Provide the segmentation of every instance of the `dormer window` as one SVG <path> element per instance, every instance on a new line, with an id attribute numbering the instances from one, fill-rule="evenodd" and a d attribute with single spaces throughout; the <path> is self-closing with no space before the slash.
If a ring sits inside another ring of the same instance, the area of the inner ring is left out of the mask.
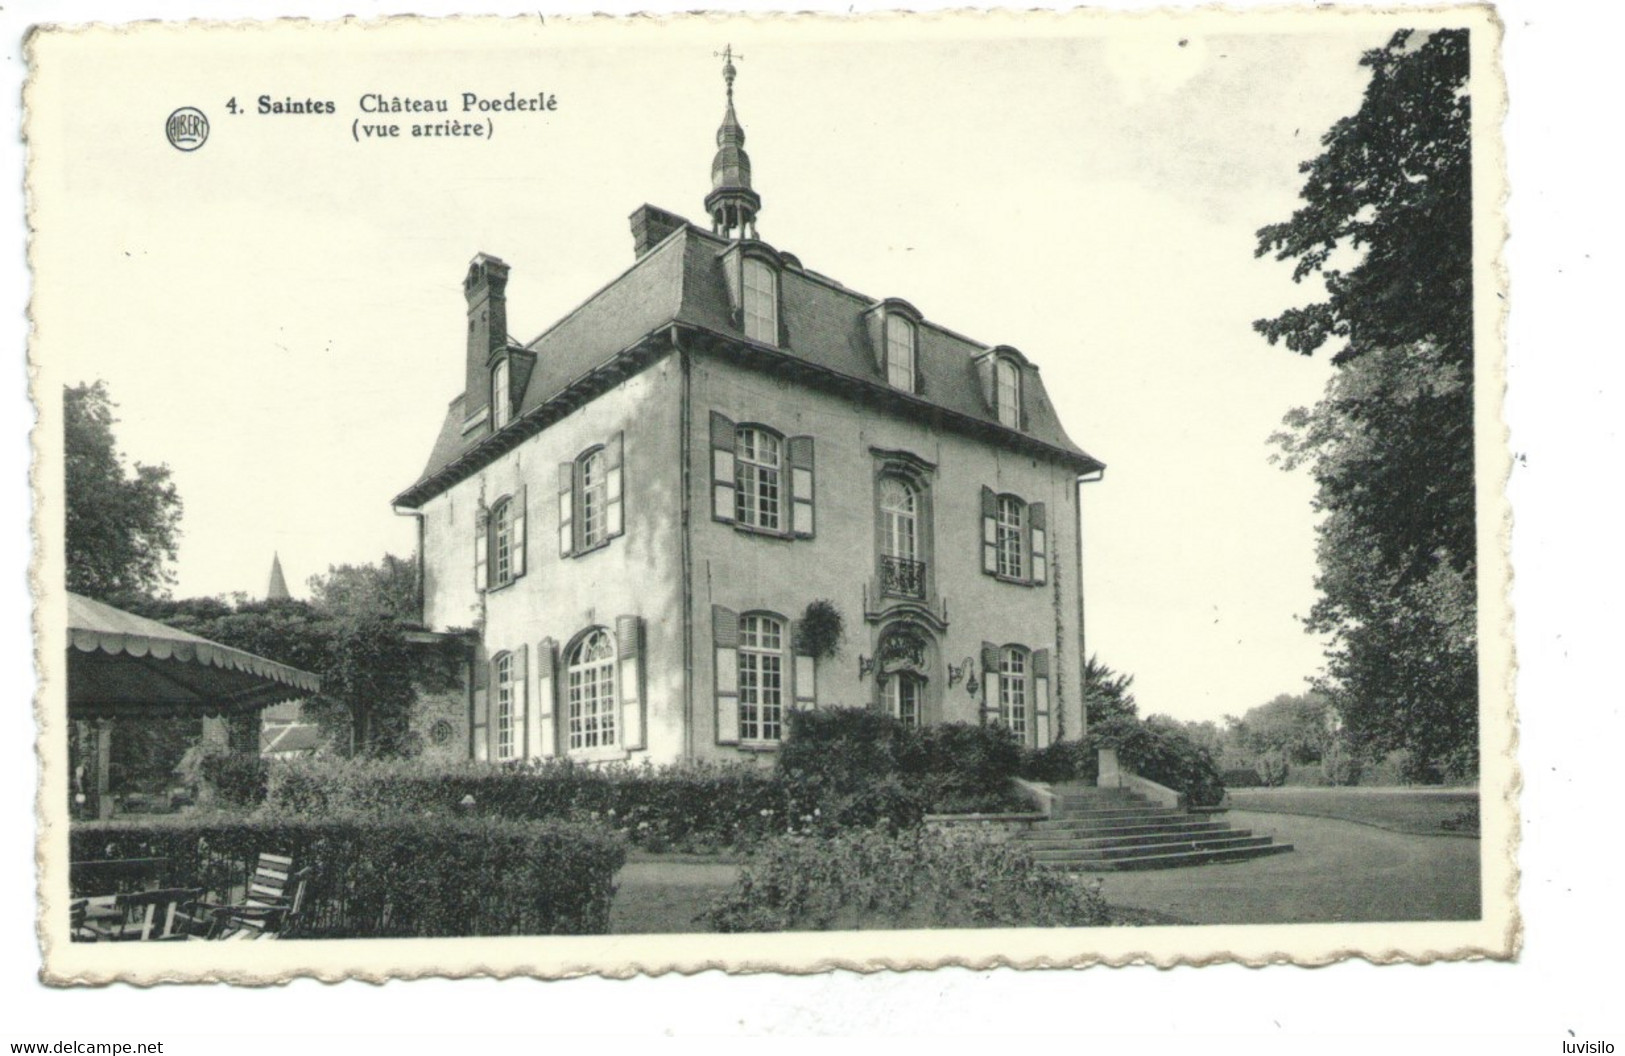
<path id="1" fill-rule="evenodd" d="M 1009 359 L 999 358 L 995 364 L 995 403 L 999 424 L 1018 430 L 1021 425 L 1021 396 L 1020 373 L 1018 366 Z"/>
<path id="2" fill-rule="evenodd" d="M 776 346 L 778 342 L 778 319 L 777 276 L 773 268 L 765 262 L 754 257 L 746 257 L 743 261 L 743 322 L 745 334 L 749 339 Z"/>
<path id="3" fill-rule="evenodd" d="M 909 392 L 915 391 L 915 372 L 916 332 L 912 323 L 900 315 L 888 313 L 885 320 L 886 351 L 885 356 L 888 383 L 894 388 Z"/>
<path id="4" fill-rule="evenodd" d="M 498 361 L 493 370 L 491 399 L 493 431 L 500 430 L 510 422 L 512 410 L 510 375 L 510 360 L 505 357 Z"/>

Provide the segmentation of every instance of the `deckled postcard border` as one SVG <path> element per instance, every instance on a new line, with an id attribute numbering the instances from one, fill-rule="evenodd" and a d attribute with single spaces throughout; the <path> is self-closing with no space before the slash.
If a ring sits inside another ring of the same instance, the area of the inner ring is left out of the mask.
<path id="1" fill-rule="evenodd" d="M 707 45 L 727 35 L 862 33 L 871 40 L 975 25 L 978 35 L 1068 34 L 1118 23 L 1162 20 L 1193 32 L 1300 31 L 1332 18 L 1425 28 L 1468 25 L 1472 32 L 1474 248 L 1481 734 L 1482 920 L 1469 922 L 812 933 L 655 935 L 587 937 L 294 941 L 242 944 L 86 944 L 67 941 L 66 739 L 64 693 L 65 599 L 61 590 L 62 542 L 54 532 L 35 532 L 35 653 L 42 679 L 36 702 L 41 767 L 37 806 L 38 922 L 46 982 L 60 985 L 214 980 L 261 984 L 308 976 L 325 980 L 524 975 L 551 978 L 728 971 L 802 973 L 846 969 L 864 972 L 946 966 L 1027 968 L 1148 963 L 1164 966 L 1223 963 L 1320 965 L 1355 957 L 1378 963 L 1511 958 L 1519 949 L 1516 731 L 1510 561 L 1510 511 L 1504 491 L 1511 464 L 1502 407 L 1505 384 L 1505 168 L 1502 139 L 1506 95 L 1499 62 L 1502 26 L 1488 5 L 1429 8 L 1166 12 L 975 12 L 875 15 L 673 15 L 637 20 L 634 30 Z M 35 526 L 61 524 L 61 422 L 60 379 L 54 369 L 49 318 L 37 315 L 42 278 L 35 271 L 30 352 L 35 408 L 33 485 Z M 29 79 L 24 98 L 29 171 L 30 264 L 36 265 L 42 218 L 50 216 L 33 185 L 38 152 L 60 148 L 36 117 L 50 97 L 50 51 L 73 34 L 108 32 L 106 27 L 49 27 L 28 40 Z M 627 28 L 625 18 L 548 19 L 552 32 L 585 41 Z M 433 33 L 438 20 L 402 17 L 366 23 L 378 33 Z M 183 32 L 256 32 L 256 23 L 188 23 Z M 175 25 L 144 23 L 116 30 L 128 34 L 174 33 Z M 479 19 L 496 30 L 502 19 Z"/>

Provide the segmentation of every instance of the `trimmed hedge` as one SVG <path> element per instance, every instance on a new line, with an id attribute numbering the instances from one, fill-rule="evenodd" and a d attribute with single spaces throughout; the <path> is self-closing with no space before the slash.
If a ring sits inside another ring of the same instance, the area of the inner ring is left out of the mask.
<path id="1" fill-rule="evenodd" d="M 499 765 L 469 762 L 323 760 L 295 761 L 273 767 L 265 813 L 309 817 L 385 816 L 426 812 L 528 820 L 567 820 L 615 832 L 634 844 L 656 852 L 671 849 L 700 852 L 747 845 L 765 837 L 825 822 L 813 798 L 768 772 L 748 765 L 629 766 L 589 767 L 558 759 Z"/>
<path id="2" fill-rule="evenodd" d="M 699 919 L 720 932 L 985 927 L 1093 926 L 1109 922 L 1098 882 L 1087 883 L 1037 865 L 1029 855 L 1010 844 L 973 835 L 915 831 L 892 835 L 872 830 L 857 830 L 827 838 L 785 837 L 768 842 L 747 862 L 733 888 L 715 901 Z"/>
<path id="3" fill-rule="evenodd" d="M 166 885 L 204 887 L 215 901 L 229 900 L 263 851 L 291 855 L 296 869 L 313 868 L 300 937 L 347 938 L 578 934 L 606 934 L 615 887 L 613 877 L 626 858 L 622 840 L 573 824 L 434 816 L 357 819 L 259 819 L 227 821 L 168 818 L 142 822 L 98 822 L 72 826 L 69 851 L 74 862 L 138 858 L 167 858 Z"/>

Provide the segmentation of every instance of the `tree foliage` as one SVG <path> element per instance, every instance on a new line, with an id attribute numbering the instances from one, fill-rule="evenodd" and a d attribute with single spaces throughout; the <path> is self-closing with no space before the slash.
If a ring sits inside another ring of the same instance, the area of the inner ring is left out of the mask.
<path id="1" fill-rule="evenodd" d="M 1231 741 L 1239 751 L 1255 757 L 1277 752 L 1295 765 L 1319 763 L 1336 738 L 1336 726 L 1326 696 L 1311 692 L 1297 695 L 1280 694 L 1267 703 L 1248 710 L 1242 718 L 1230 720 Z"/>
<path id="2" fill-rule="evenodd" d="M 1277 441 L 1287 468 L 1307 467 L 1317 483 L 1319 598 L 1305 623 L 1310 631 L 1330 636 L 1327 673 L 1321 685 L 1356 744 L 1369 751 L 1404 749 L 1457 770 L 1476 767 L 1477 703 L 1473 435 L 1470 104 L 1468 31 L 1442 30 L 1420 37 L 1407 29 L 1360 60 L 1372 72 L 1360 111 L 1340 121 L 1322 138 L 1323 153 L 1304 165 L 1303 204 L 1287 222 L 1260 229 L 1257 253 L 1295 262 L 1294 279 L 1322 278 L 1326 299 L 1254 324 L 1268 340 L 1307 355 L 1336 340 L 1335 372 L 1320 403 L 1290 413 Z"/>
<path id="3" fill-rule="evenodd" d="M 406 623 L 416 623 L 421 620 L 422 606 L 417 562 L 413 559 L 386 554 L 375 564 L 330 566 L 326 574 L 310 577 L 311 603 L 317 611 L 331 615 L 341 614 L 386 616 Z"/>
<path id="4" fill-rule="evenodd" d="M 166 592 L 174 580 L 168 564 L 176 559 L 182 503 L 167 465 L 150 466 L 137 463 L 129 474 L 113 433 L 115 407 L 103 381 L 64 389 L 64 410 L 66 589 L 104 600 Z"/>
<path id="5" fill-rule="evenodd" d="M 1086 726 L 1091 727 L 1114 718 L 1137 719 L 1137 701 L 1131 690 L 1134 675 L 1119 673 L 1098 659 L 1097 655 L 1090 655 L 1085 662 L 1083 694 L 1086 712 Z"/>

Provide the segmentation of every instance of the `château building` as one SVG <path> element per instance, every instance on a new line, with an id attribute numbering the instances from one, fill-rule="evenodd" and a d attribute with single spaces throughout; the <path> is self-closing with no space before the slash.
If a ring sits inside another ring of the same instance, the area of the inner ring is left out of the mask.
<path id="1" fill-rule="evenodd" d="M 1020 351 L 955 334 L 898 297 L 860 295 L 758 237 L 761 209 L 733 100 L 734 64 L 724 65 L 727 96 L 703 227 L 647 204 L 631 214 L 634 259 L 627 270 L 528 344 L 509 341 L 505 304 L 508 264 L 480 253 L 463 281 L 468 311 L 465 389 L 452 400 L 424 471 L 394 502 L 419 516 L 425 626 L 436 631 L 473 627 L 477 640 L 466 731 L 469 754 L 491 760 L 565 756 L 587 761 L 760 759 L 783 739 L 792 709 L 858 705 L 887 710 L 906 723 L 1001 722 L 1031 747 L 1084 732 L 1080 485 L 1104 469 L 1063 430 L 1035 363 Z M 845 625 L 840 643 L 827 647 L 830 611 Z"/>

